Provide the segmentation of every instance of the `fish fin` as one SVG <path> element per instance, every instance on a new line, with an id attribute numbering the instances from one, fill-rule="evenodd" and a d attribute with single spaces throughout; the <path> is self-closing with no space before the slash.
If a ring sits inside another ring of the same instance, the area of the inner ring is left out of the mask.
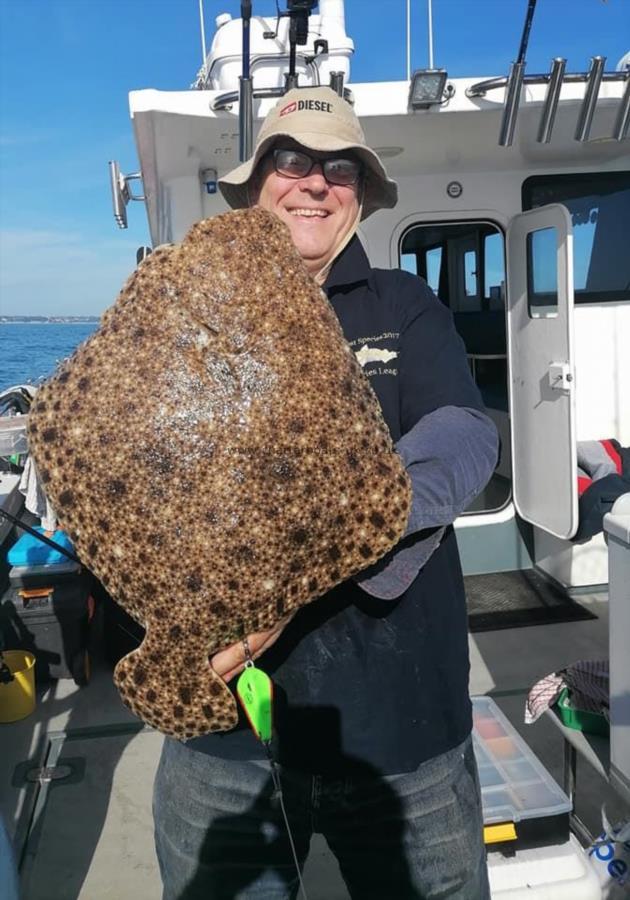
<path id="1" fill-rule="evenodd" d="M 230 730 L 237 725 L 238 715 L 236 701 L 225 683 L 210 666 L 207 647 L 203 645 L 189 646 L 174 645 L 169 649 L 168 658 L 162 647 L 156 648 L 149 629 L 141 645 L 118 662 L 114 671 L 114 681 L 126 706 L 144 722 L 163 733 L 185 740 L 211 732 Z"/>

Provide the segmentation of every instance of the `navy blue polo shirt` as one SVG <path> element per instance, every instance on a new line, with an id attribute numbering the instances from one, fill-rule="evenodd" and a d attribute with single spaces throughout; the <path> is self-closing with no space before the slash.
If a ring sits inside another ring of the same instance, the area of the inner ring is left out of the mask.
<path id="1" fill-rule="evenodd" d="M 369 768 L 385 775 L 413 770 L 422 762 L 451 749 L 467 737 L 472 726 L 468 684 L 469 668 L 466 609 L 462 575 L 454 531 L 449 525 L 440 544 L 406 592 L 395 600 L 383 600 L 370 596 L 352 581 L 343 583 L 313 603 L 299 610 L 272 648 L 256 661 L 274 680 L 274 755 L 283 765 L 315 774 L 336 775 Z M 445 405 L 483 409 L 481 398 L 471 378 L 463 344 L 455 330 L 450 312 L 420 279 L 402 271 L 373 270 L 356 236 L 335 263 L 324 286 L 343 330 L 377 396 L 394 442 L 410 430 L 422 417 Z M 188 742 L 193 749 L 226 758 L 261 758 L 264 754 L 241 714 L 239 726 L 231 733 L 208 735 Z"/>

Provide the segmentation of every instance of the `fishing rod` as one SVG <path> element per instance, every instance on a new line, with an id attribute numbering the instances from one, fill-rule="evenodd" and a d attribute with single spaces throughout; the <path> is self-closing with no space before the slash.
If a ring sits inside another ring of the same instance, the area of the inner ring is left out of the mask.
<path id="1" fill-rule="evenodd" d="M 517 59 L 511 66 L 506 86 L 503 115 L 500 128 L 499 141 L 499 146 L 512 146 L 525 70 L 525 58 L 535 9 L 537 0 L 529 0 Z"/>
<path id="2" fill-rule="evenodd" d="M 517 63 L 523 63 L 525 60 L 525 56 L 529 40 L 530 32 L 537 0 L 528 0 L 528 6 L 518 55 L 517 59 Z"/>
<path id="3" fill-rule="evenodd" d="M 239 79 L 239 158 L 242 163 L 251 157 L 252 149 L 253 127 L 253 86 L 250 69 L 250 25 L 252 13 L 252 0 L 242 0 L 241 5 L 242 33 L 242 73 Z"/>

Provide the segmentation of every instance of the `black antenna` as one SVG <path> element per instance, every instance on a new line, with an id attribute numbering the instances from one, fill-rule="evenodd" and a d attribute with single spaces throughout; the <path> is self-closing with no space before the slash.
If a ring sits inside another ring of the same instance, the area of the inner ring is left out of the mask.
<path id="1" fill-rule="evenodd" d="M 289 34 L 289 71 L 285 75 L 285 87 L 287 91 L 298 86 L 298 78 L 296 70 L 296 46 L 301 45 L 306 45 L 308 41 L 308 20 L 313 9 L 317 4 L 317 0 L 287 0 L 287 11 L 281 15 L 290 17 Z"/>
<path id="2" fill-rule="evenodd" d="M 252 99 L 253 87 L 250 72 L 250 24 L 252 13 L 252 0 L 242 0 L 241 5 L 242 31 L 242 74 L 239 80 L 239 158 L 242 163 L 251 157 L 252 147 L 253 125 L 253 110 Z"/>

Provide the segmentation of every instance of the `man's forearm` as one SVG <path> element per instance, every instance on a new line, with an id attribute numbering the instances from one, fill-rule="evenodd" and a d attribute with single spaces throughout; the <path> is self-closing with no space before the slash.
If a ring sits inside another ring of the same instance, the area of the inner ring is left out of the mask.
<path id="1" fill-rule="evenodd" d="M 396 448 L 403 460 L 412 483 L 413 497 L 406 535 L 410 535 L 424 529 L 451 524 L 482 490 L 488 482 L 496 466 L 498 451 L 498 437 L 496 427 L 490 418 L 478 410 L 460 407 L 442 407 L 426 416 L 398 441 Z"/>
<path id="2" fill-rule="evenodd" d="M 396 448 L 403 459 L 412 484 L 412 506 L 405 535 L 397 547 L 377 563 L 355 577 L 355 581 L 370 595 L 384 599 L 395 599 L 407 589 L 439 545 L 445 530 L 479 493 L 491 477 L 497 462 L 498 438 L 494 423 L 484 414 L 474 409 L 455 407 L 443 407 L 424 417 L 397 443 Z"/>

